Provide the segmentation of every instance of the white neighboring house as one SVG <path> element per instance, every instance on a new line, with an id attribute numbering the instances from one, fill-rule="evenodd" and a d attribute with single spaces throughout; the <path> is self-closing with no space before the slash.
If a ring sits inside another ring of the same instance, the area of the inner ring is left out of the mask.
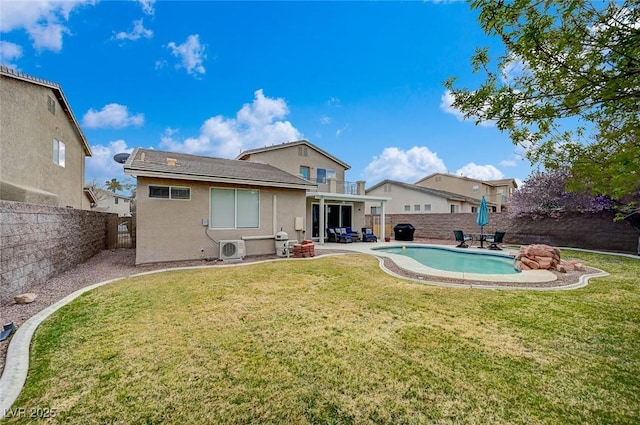
<path id="1" fill-rule="evenodd" d="M 131 213 L 132 197 L 115 193 L 110 191 L 89 186 L 84 187 L 87 197 L 92 200 L 90 207 L 91 210 L 95 211 L 113 213 L 117 213 L 119 217 L 131 217 Z"/>

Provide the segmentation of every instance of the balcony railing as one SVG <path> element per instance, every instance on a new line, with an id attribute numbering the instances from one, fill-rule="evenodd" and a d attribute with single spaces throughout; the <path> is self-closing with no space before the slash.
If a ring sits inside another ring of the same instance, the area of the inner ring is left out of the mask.
<path id="1" fill-rule="evenodd" d="M 318 192 L 335 193 L 341 194 L 358 195 L 364 195 L 364 182 L 362 182 L 362 193 L 358 193 L 358 182 L 339 181 L 331 178 L 321 180 L 315 179 L 306 179 L 309 181 L 316 184 Z"/>

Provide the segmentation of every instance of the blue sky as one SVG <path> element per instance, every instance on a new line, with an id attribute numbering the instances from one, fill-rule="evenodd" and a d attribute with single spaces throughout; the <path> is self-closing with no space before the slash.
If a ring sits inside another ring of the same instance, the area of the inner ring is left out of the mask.
<path id="1" fill-rule="evenodd" d="M 115 177 L 124 182 L 123 167 L 112 160 L 113 154 L 139 147 L 161 149 L 234 159 L 243 150 L 305 138 L 350 165 L 347 181 L 367 180 L 367 188 L 386 178 L 412 183 L 433 172 L 448 172 L 480 179 L 516 178 L 519 182 L 527 177 L 532 167 L 516 146 L 493 126 L 464 121 L 451 105 L 442 82 L 450 76 L 458 76 L 460 86 L 477 87 L 483 77 L 471 73 L 470 58 L 476 47 L 489 46 L 501 54 L 501 45 L 484 35 L 467 3 L 454 1 L 422 2 L 223 2 L 201 1 L 0 1 L 0 57 L 3 63 L 27 74 L 59 83 L 94 152 L 86 162 L 86 180 L 100 183 Z"/>

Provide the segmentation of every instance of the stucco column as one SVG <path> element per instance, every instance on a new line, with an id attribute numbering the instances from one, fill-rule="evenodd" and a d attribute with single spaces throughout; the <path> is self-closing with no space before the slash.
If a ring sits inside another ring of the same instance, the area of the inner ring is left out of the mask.
<path id="1" fill-rule="evenodd" d="M 357 195 L 365 195 L 365 181 L 364 181 L 361 180 L 356 182 L 357 188 Z"/>
<path id="2" fill-rule="evenodd" d="M 319 202 L 319 243 L 320 245 L 324 245 L 325 240 L 325 236 L 324 232 L 325 228 L 325 206 L 324 197 L 320 197 Z"/>
<path id="3" fill-rule="evenodd" d="M 328 192 L 331 193 L 338 193 L 337 190 L 337 181 L 335 178 L 331 177 L 329 178 L 327 178 L 328 186 Z"/>
<path id="4" fill-rule="evenodd" d="M 384 241 L 385 235 L 385 201 L 381 201 L 381 233 L 380 238 L 383 242 Z"/>

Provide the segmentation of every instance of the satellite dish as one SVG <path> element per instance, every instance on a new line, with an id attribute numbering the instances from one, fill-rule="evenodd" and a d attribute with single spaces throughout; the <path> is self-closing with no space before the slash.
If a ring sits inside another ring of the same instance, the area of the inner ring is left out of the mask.
<path id="1" fill-rule="evenodd" d="M 130 155 L 129 153 L 119 153 L 113 156 L 114 161 L 120 163 L 120 164 L 124 164 Z"/>

